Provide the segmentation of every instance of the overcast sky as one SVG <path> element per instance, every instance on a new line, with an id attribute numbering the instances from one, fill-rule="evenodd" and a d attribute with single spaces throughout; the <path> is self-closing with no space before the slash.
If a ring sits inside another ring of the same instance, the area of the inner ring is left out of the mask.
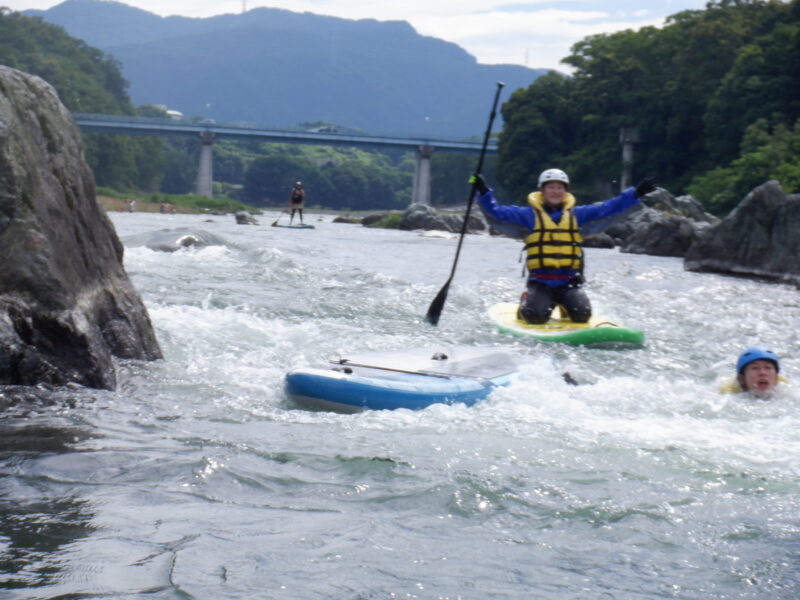
<path id="1" fill-rule="evenodd" d="M 686 9 L 704 9 L 708 0 L 566 0 L 556 1 L 534 0 L 407 0 L 388 2 L 380 0 L 213 0 L 129 0 L 123 3 L 163 16 L 180 15 L 191 17 L 205 17 L 227 13 L 237 13 L 259 7 L 271 7 L 353 19 L 406 20 L 420 33 L 456 43 L 485 64 L 509 63 L 539 68 L 567 69 L 558 62 L 569 53 L 572 44 L 589 35 L 638 28 L 648 25 L 662 26 L 667 16 Z M 59 4 L 61 0 L 0 0 L 0 6 L 6 6 L 14 10 L 45 9 Z"/>

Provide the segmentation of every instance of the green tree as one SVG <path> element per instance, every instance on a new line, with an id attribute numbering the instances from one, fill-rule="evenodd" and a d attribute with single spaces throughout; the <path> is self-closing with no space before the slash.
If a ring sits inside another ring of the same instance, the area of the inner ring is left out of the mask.
<path id="1" fill-rule="evenodd" d="M 791 117 L 800 115 L 800 78 L 798 72 L 800 61 L 800 21 L 786 23 L 778 23 L 770 33 L 739 49 L 733 66 L 723 78 L 708 104 L 704 117 L 706 136 L 706 147 L 711 157 L 717 160 L 726 160 L 737 153 L 742 136 L 747 126 L 761 118 L 766 118 L 775 123 L 791 121 Z"/>
<path id="2" fill-rule="evenodd" d="M 593 36 L 572 46 L 572 54 L 564 61 L 576 68 L 575 91 L 571 100 L 579 125 L 575 130 L 575 142 L 571 148 L 576 173 L 589 170 L 619 174 L 619 148 L 607 141 L 618 141 L 620 128 L 638 126 L 640 130 L 647 113 L 647 102 L 653 88 L 660 85 L 659 73 L 651 67 L 659 58 L 655 42 L 658 32 L 655 28 L 645 28 L 636 33 L 629 30 L 610 35 Z M 587 154 L 593 157 L 589 165 L 584 158 Z"/>
<path id="3" fill-rule="evenodd" d="M 0 11 L 0 63 L 42 77 L 55 88 L 65 106 L 73 112 L 117 114 L 135 114 L 126 92 L 127 84 L 121 73 L 118 61 L 81 41 L 71 37 L 60 27 L 44 23 L 41 19 L 28 17 L 16 12 Z M 161 142 L 152 138 L 87 133 L 84 137 L 86 158 L 95 175 L 98 185 L 124 190 L 156 191 L 164 174 L 163 151 Z"/>
<path id="4" fill-rule="evenodd" d="M 766 119 L 759 119 L 746 129 L 741 148 L 742 154 L 725 167 L 718 167 L 694 178 L 689 187 L 689 192 L 704 204 L 707 210 L 723 217 L 737 205 L 750 190 L 770 179 L 777 179 L 787 193 L 800 193 L 800 118 L 790 127 L 780 124 L 771 129 Z"/>
<path id="5" fill-rule="evenodd" d="M 286 203 L 291 185 L 296 180 L 302 181 L 306 192 L 306 205 L 337 209 L 346 208 L 356 210 L 398 208 L 405 207 L 409 202 L 413 163 L 409 161 L 408 153 L 366 151 L 350 147 L 330 147 L 306 145 L 276 144 L 261 144 L 258 149 L 259 155 L 248 156 L 244 175 L 243 198 L 248 202 L 275 206 Z"/>
<path id="6" fill-rule="evenodd" d="M 245 173 L 243 190 L 246 201 L 259 205 L 275 206 L 285 204 L 288 200 L 288 196 L 294 182 L 299 180 L 303 181 L 306 188 L 311 187 L 305 175 L 319 172 L 314 164 L 302 157 L 297 157 L 285 156 L 270 156 L 256 159 L 250 165 Z"/>
<path id="7" fill-rule="evenodd" d="M 535 80 L 528 89 L 515 91 L 501 109 L 504 121 L 504 126 L 499 138 L 499 152 L 496 171 L 496 180 L 517 200 L 521 201 L 537 186 L 538 173 L 551 166 L 560 165 L 567 169 L 566 160 L 574 146 L 577 135 L 578 117 L 573 101 L 576 85 L 574 80 L 552 70 Z"/>
<path id="8" fill-rule="evenodd" d="M 528 89 L 515 92 L 503 108 L 505 124 L 500 140 L 499 180 L 519 198 L 535 187 L 535 178 L 541 169 L 554 165 L 569 171 L 580 200 L 599 199 L 600 192 L 621 172 L 620 128 L 636 126 L 641 136 L 635 151 L 634 178 L 657 173 L 667 188 L 680 192 L 695 177 L 717 167 L 724 167 L 737 156 L 743 131 L 754 119 L 767 116 L 772 123 L 793 123 L 798 116 L 797 33 L 799 0 L 725 0 L 709 3 L 704 11 L 684 11 L 670 17 L 664 27 L 591 36 L 575 44 L 564 62 L 575 69 L 571 78 L 554 74 L 539 78 Z"/>
<path id="9" fill-rule="evenodd" d="M 132 109 L 126 91 L 127 83 L 122 76 L 118 61 L 82 41 L 71 37 L 60 27 L 44 23 L 41 19 L 28 17 L 16 12 L 0 12 L 0 63 L 41 77 L 56 88 L 63 103 L 71 110 L 77 112 L 119 113 L 132 114 Z"/>
<path id="10" fill-rule="evenodd" d="M 198 159 L 195 155 L 199 145 L 196 141 L 183 138 L 170 138 L 165 143 L 166 149 L 164 155 L 164 174 L 161 184 L 161 191 L 168 194 L 187 194 L 194 193 L 197 174 Z"/>
<path id="11" fill-rule="evenodd" d="M 85 159 L 92 169 L 98 186 L 114 188 L 123 191 L 135 190 L 137 181 L 136 156 L 134 147 L 128 143 L 127 136 L 103 134 L 91 134 L 86 136 Z"/>

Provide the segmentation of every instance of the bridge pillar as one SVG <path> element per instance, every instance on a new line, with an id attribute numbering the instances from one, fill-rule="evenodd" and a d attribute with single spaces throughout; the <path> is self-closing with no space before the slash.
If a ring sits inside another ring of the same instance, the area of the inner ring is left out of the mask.
<path id="1" fill-rule="evenodd" d="M 214 136 L 214 132 L 206 131 L 200 134 L 201 145 L 199 163 L 196 184 L 196 195 L 211 198 L 213 197 L 213 156 L 212 147 Z"/>
<path id="2" fill-rule="evenodd" d="M 417 203 L 426 205 L 430 205 L 431 201 L 431 193 L 430 160 L 432 154 L 435 148 L 429 145 L 420 145 L 416 153 L 417 159 L 412 191 L 412 203 Z"/>

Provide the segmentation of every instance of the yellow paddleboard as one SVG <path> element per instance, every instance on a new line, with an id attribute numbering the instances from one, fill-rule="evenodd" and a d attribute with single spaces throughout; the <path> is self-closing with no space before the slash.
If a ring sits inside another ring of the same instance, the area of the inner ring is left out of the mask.
<path id="1" fill-rule="evenodd" d="M 594 316 L 586 323 L 576 323 L 561 315 L 559 307 L 555 308 L 549 322 L 542 324 L 529 324 L 517 317 L 519 303 L 506 302 L 493 305 L 489 310 L 489 316 L 499 331 L 522 337 L 530 337 L 539 341 L 564 343 L 575 346 L 583 345 L 597 347 L 644 347 L 644 334 L 640 331 L 626 328 L 601 317 Z"/>

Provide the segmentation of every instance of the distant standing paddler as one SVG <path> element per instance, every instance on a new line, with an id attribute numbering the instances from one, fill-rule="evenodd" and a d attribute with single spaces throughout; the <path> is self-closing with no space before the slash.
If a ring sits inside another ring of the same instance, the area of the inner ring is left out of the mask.
<path id="1" fill-rule="evenodd" d="M 303 205 L 305 198 L 305 192 L 300 181 L 297 181 L 294 185 L 289 197 L 289 204 L 291 209 L 290 224 L 291 226 L 296 211 L 299 212 L 300 223 L 303 224 Z"/>

